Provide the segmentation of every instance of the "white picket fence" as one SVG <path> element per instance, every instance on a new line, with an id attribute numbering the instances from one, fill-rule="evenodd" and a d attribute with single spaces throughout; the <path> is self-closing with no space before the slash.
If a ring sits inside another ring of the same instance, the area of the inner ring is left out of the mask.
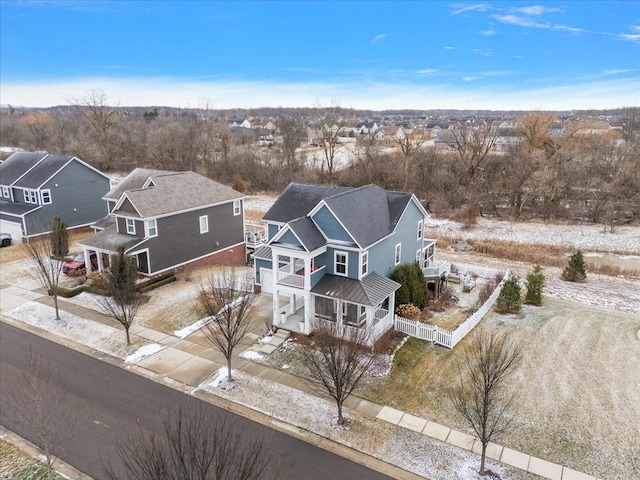
<path id="1" fill-rule="evenodd" d="M 451 349 L 468 333 L 475 327 L 491 308 L 495 302 L 505 281 L 509 274 L 508 269 L 504 273 L 504 278 L 484 304 L 453 331 L 449 331 L 433 325 L 428 325 L 416 320 L 411 320 L 395 315 L 394 320 L 394 325 L 395 329 L 414 337 L 433 342 Z M 494 269 L 487 269 L 486 273 L 490 273 L 494 276 L 502 272 Z M 465 269 L 464 274 L 472 271 Z"/>

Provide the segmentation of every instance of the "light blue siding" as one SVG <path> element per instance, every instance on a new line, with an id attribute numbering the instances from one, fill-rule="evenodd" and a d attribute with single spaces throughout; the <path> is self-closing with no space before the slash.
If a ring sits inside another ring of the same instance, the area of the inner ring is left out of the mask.
<path id="1" fill-rule="evenodd" d="M 395 247 L 399 242 L 401 245 L 401 259 L 400 264 L 408 263 L 412 263 L 416 261 L 416 251 L 422 248 L 423 241 L 417 238 L 417 229 L 418 221 L 423 220 L 423 214 L 414 203 L 410 202 L 394 234 L 369 249 L 369 273 L 374 271 L 383 276 L 389 277 L 395 268 Z"/>
<path id="2" fill-rule="evenodd" d="M 278 243 L 290 245 L 301 246 L 300 242 L 299 241 L 296 237 L 291 231 L 287 231 L 278 239 Z"/>
<path id="3" fill-rule="evenodd" d="M 340 224 L 326 206 L 323 206 L 312 218 L 323 233 L 328 239 L 354 243 L 354 241 L 345 229 Z"/>
<path id="4" fill-rule="evenodd" d="M 339 248 L 329 248 L 325 254 L 325 263 L 327 267 L 326 272 L 328 274 L 335 274 L 335 251 L 344 252 L 347 256 L 347 277 L 358 279 L 359 258 L 359 254 L 358 252 L 343 250 Z"/>
<path id="5" fill-rule="evenodd" d="M 268 260 L 259 259 L 255 259 L 255 271 L 256 283 L 259 284 L 261 283 L 260 274 L 260 269 L 262 268 L 271 269 L 272 267 L 272 262 Z"/>
<path id="6" fill-rule="evenodd" d="M 280 230 L 279 225 L 273 224 L 268 224 L 267 226 L 267 230 L 268 240 L 271 240 L 279 231 Z"/>

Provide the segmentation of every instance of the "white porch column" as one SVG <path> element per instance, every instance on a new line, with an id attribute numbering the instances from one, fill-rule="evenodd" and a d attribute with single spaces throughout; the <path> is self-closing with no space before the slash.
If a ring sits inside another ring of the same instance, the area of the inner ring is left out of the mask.
<path id="1" fill-rule="evenodd" d="M 388 311 L 393 315 L 395 314 L 395 292 L 392 292 L 389 297 L 389 307 Z"/>
<path id="2" fill-rule="evenodd" d="M 272 294 L 273 296 L 272 300 L 273 306 L 273 323 L 274 325 L 279 324 L 281 320 L 280 318 L 280 314 L 279 295 L 280 294 L 279 290 L 274 289 Z"/>
<path id="3" fill-rule="evenodd" d="M 85 247 L 83 247 L 83 253 L 85 261 L 85 269 L 87 274 L 91 273 L 92 269 L 92 267 L 90 257 L 90 251 Z"/>
<path id="4" fill-rule="evenodd" d="M 305 322 L 304 332 L 300 332 L 307 335 L 311 332 L 312 328 L 312 324 L 315 319 L 315 306 L 313 298 L 310 294 L 306 294 L 304 298 Z"/>
<path id="5" fill-rule="evenodd" d="M 336 332 L 340 335 L 342 335 L 343 329 L 343 317 L 342 306 L 343 302 L 340 300 L 336 300 L 337 309 L 336 316 Z"/>
<path id="6" fill-rule="evenodd" d="M 104 271 L 104 267 L 102 255 L 102 252 L 96 252 L 98 265 L 98 271 L 100 272 Z"/>
<path id="7" fill-rule="evenodd" d="M 374 317 L 375 313 L 376 307 L 366 307 L 366 328 L 370 330 L 373 326 Z"/>
<path id="8" fill-rule="evenodd" d="M 310 283 L 311 285 L 311 259 L 309 258 L 304 258 L 304 289 L 308 292 L 311 288 Z M 306 299 L 305 297 L 305 301 L 306 303 Z"/>

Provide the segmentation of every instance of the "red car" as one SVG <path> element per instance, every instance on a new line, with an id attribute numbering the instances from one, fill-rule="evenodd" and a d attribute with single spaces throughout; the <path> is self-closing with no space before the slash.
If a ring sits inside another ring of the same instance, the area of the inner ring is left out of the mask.
<path id="1" fill-rule="evenodd" d="M 63 264 L 62 272 L 68 275 L 76 274 L 81 271 L 86 269 L 85 258 L 83 254 L 75 256 L 72 260 Z M 90 257 L 91 259 L 91 264 L 93 268 L 97 269 L 98 266 L 96 253 L 91 253 Z"/>

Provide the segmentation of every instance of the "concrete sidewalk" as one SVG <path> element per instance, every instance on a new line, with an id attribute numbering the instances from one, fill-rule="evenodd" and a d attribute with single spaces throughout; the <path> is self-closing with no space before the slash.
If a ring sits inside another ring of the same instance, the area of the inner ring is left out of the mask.
<path id="1" fill-rule="evenodd" d="M 210 347 L 199 332 L 195 332 L 183 339 L 178 337 L 133 324 L 129 332 L 152 342 L 162 345 L 166 348 L 137 362 L 137 366 L 183 385 L 186 391 L 196 387 L 226 364 L 224 356 L 217 350 Z M 344 406 L 361 414 L 384 421 L 466 450 L 479 454 L 481 450 L 480 442 L 470 435 L 390 407 L 371 402 L 351 394 Z M 490 443 L 487 449 L 488 458 L 551 480 L 597 480 L 596 477 L 496 444 Z M 249 346 L 239 349 L 233 360 L 233 369 L 311 394 L 312 390 L 299 377 L 237 356 Z M 31 300 L 53 307 L 53 302 L 35 282 L 29 285 L 11 286 L 0 283 L 0 314 Z M 98 311 L 60 299 L 58 303 L 61 310 L 80 317 L 114 327 L 114 321 Z M 398 478 L 421 478 L 411 473 L 394 469 L 393 474 L 387 473 Z M 257 333 L 250 333 L 250 339 L 255 343 L 258 339 Z"/>

